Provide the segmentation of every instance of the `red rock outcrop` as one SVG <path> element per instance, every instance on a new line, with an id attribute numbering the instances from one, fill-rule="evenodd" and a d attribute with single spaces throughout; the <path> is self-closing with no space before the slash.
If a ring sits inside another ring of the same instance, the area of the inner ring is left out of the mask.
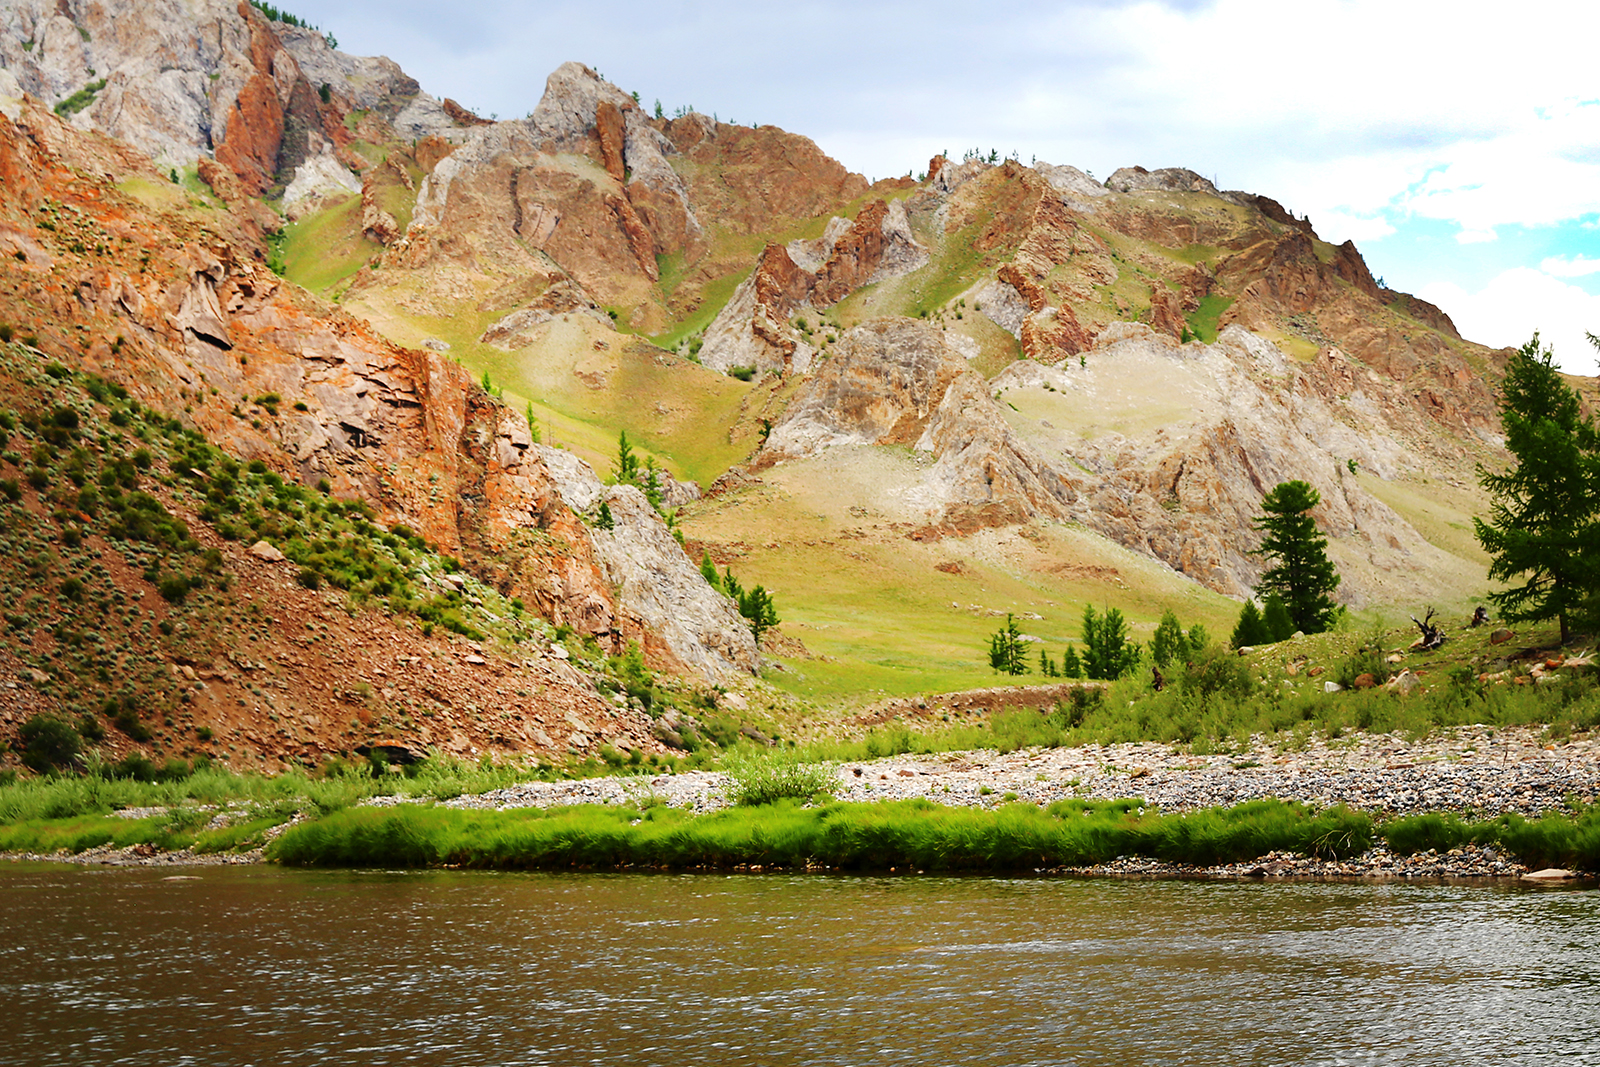
<path id="1" fill-rule="evenodd" d="M 452 99 L 445 98 L 441 105 L 445 113 L 456 125 L 464 127 L 484 126 L 493 125 L 492 120 L 484 119 Z"/>
<path id="2" fill-rule="evenodd" d="M 250 33 L 249 61 L 254 71 L 240 91 L 227 120 L 224 136 L 215 149 L 215 158 L 233 170 L 249 193 L 259 196 L 272 185 L 278 170 L 278 155 L 284 133 L 284 110 L 274 61 L 282 48 L 263 16 L 253 10 L 245 0 L 239 0 L 239 14 L 248 21 Z"/>
<path id="3" fill-rule="evenodd" d="M 1068 305 L 1057 308 L 1047 308 L 1029 315 L 1023 320 L 1019 339 L 1024 357 L 1043 363 L 1056 363 L 1071 356 L 1088 351 L 1093 347 L 1094 340 L 1079 322 Z"/>
<path id="4" fill-rule="evenodd" d="M 22 128 L 0 117 L 0 177 L 0 222 L 48 254 L 48 266 L 27 282 L 14 273 L 0 293 L 0 319 L 31 321 L 42 307 L 61 327 L 39 329 L 40 344 L 64 361 L 120 382 L 151 408 L 172 412 L 239 458 L 261 460 L 296 482 L 328 481 L 335 496 L 367 499 L 385 522 L 404 522 L 505 590 L 616 651 L 640 624 L 625 617 L 593 556 L 586 528 L 558 496 L 522 419 L 486 394 L 460 365 L 431 351 L 396 347 L 369 326 L 284 284 L 260 265 L 265 253 L 251 230 L 219 211 L 204 232 L 195 230 L 181 211 L 163 216 L 117 191 L 114 182 L 132 172 L 159 183 L 151 167 L 71 130 L 33 104 Z M 96 252 L 74 252 L 62 231 L 37 230 L 38 207 L 47 198 L 72 206 L 103 233 Z M 282 398 L 277 413 L 242 414 L 237 398 L 270 394 Z M 89 161 L 84 150 L 100 153 L 95 180 L 68 167 Z M 53 141 L 77 154 L 55 154 Z"/>
<path id="5" fill-rule="evenodd" d="M 598 140 L 601 165 L 611 177 L 620 182 L 624 180 L 625 170 L 623 154 L 624 144 L 624 120 L 621 112 L 614 102 L 605 99 L 598 104 L 595 119 L 595 134 Z"/>
<path id="6" fill-rule="evenodd" d="M 455 150 L 455 146 L 441 137 L 431 135 L 418 141 L 413 150 L 416 161 L 425 176 L 431 174 L 439 162 L 448 156 Z"/>

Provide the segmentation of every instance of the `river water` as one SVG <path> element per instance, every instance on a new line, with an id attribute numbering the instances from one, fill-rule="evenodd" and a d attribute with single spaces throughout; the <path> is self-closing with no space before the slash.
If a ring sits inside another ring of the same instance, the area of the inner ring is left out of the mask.
<path id="1" fill-rule="evenodd" d="M 307 872 L 261 868 L 101 868 L 0 863 L 0 1063 L 31 1065 L 319 1064 L 562 1065 L 613 1064 L 1027 1065 L 1312 1064 L 1600 1064 L 1600 892 L 1478 886 L 895 877 Z"/>

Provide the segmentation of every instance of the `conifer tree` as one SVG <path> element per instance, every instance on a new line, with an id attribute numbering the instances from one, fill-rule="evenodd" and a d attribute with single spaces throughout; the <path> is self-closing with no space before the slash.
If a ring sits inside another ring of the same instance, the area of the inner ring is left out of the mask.
<path id="1" fill-rule="evenodd" d="M 1263 514 L 1254 525 L 1265 534 L 1258 552 L 1275 562 L 1263 575 L 1255 591 L 1264 597 L 1274 592 L 1281 596 L 1293 627 L 1308 634 L 1326 631 L 1338 610 L 1329 595 L 1341 581 L 1326 553 L 1327 538 L 1319 532 L 1309 512 L 1320 503 L 1319 491 L 1304 481 L 1281 482 L 1262 499 Z"/>
<path id="2" fill-rule="evenodd" d="M 721 578 L 717 571 L 708 551 L 703 551 L 702 559 L 700 563 L 700 571 L 703 577 L 712 588 L 719 591 L 723 589 Z"/>
<path id="3" fill-rule="evenodd" d="M 1242 608 L 1240 616 L 1232 635 L 1232 644 L 1235 649 L 1271 643 L 1272 639 L 1260 611 L 1253 600 L 1247 600 Z"/>
<path id="4" fill-rule="evenodd" d="M 1030 669 L 1026 660 L 1021 634 L 1012 615 L 1008 614 L 1006 624 L 992 636 L 990 641 L 989 658 L 991 668 L 997 672 L 1015 676 L 1027 673 Z"/>
<path id="5" fill-rule="evenodd" d="M 1082 662 L 1074 646 L 1070 642 L 1061 660 L 1061 672 L 1064 677 L 1076 679 L 1080 679 L 1084 677 Z"/>
<path id="6" fill-rule="evenodd" d="M 1083 620 L 1083 637 L 1085 648 L 1082 658 L 1083 669 L 1089 679 L 1116 680 L 1136 666 L 1141 656 L 1141 648 L 1135 643 L 1128 641 L 1126 623 L 1119 609 L 1109 607 L 1102 616 L 1097 614 L 1092 605 L 1086 605 Z"/>
<path id="7" fill-rule="evenodd" d="M 1175 661 L 1187 660 L 1189 653 L 1188 642 L 1174 612 L 1170 608 L 1165 610 L 1154 634 L 1150 646 L 1152 659 L 1158 667 L 1165 668 Z"/>
<path id="8" fill-rule="evenodd" d="M 759 584 L 737 597 L 740 613 L 748 620 L 758 649 L 764 632 L 780 622 L 772 596 Z"/>
<path id="9" fill-rule="evenodd" d="M 1591 419 L 1583 415 L 1577 394 L 1562 380 L 1551 349 L 1540 347 L 1538 333 L 1510 359 L 1501 387 L 1500 409 L 1506 446 L 1516 462 L 1508 471 L 1496 474 L 1479 467 L 1480 482 L 1491 495 L 1489 520 L 1474 519 L 1477 540 L 1493 558 L 1488 577 L 1503 581 L 1526 575 L 1525 584 L 1488 594 L 1507 620 L 1558 619 L 1563 645 L 1570 640 L 1572 623 L 1600 587 L 1600 437 Z M 1600 350 L 1600 340 L 1589 338 Z"/>
<path id="10" fill-rule="evenodd" d="M 1262 613 L 1263 624 L 1271 642 L 1279 642 L 1289 639 L 1295 632 L 1295 624 L 1283 599 L 1277 592 L 1268 594 Z"/>

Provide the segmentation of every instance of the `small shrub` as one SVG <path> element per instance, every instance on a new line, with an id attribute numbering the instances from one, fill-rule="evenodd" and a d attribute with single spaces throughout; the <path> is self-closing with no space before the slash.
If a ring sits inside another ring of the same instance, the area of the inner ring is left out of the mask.
<path id="1" fill-rule="evenodd" d="M 160 594 L 167 601 L 173 603 L 181 603 L 190 591 L 198 585 L 196 580 L 181 574 L 167 573 L 161 575 L 155 583 Z"/>
<path id="2" fill-rule="evenodd" d="M 78 731 L 72 724 L 54 716 L 36 714 L 23 723 L 18 734 L 23 764 L 40 773 L 44 773 L 69 766 L 81 753 L 81 738 Z"/>
<path id="3" fill-rule="evenodd" d="M 728 371 L 729 375 L 741 381 L 749 382 L 753 379 L 756 369 L 754 366 L 731 366 Z"/>
<path id="4" fill-rule="evenodd" d="M 93 714 L 86 712 L 78 716 L 77 727 L 79 733 L 85 741 L 96 743 L 103 741 L 106 735 L 104 728 L 99 719 Z"/>
<path id="5" fill-rule="evenodd" d="M 779 749 L 771 752 L 733 752 L 723 759 L 723 768 L 729 779 L 729 798 L 735 805 L 756 805 L 769 804 L 782 799 L 809 799 L 818 794 L 832 791 L 839 785 L 835 768 L 829 763 L 805 762 L 796 751 Z"/>

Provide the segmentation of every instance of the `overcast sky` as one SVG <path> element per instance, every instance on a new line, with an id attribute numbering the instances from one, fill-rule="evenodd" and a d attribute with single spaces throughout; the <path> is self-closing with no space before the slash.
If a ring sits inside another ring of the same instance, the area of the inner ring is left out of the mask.
<path id="1" fill-rule="evenodd" d="M 1600 323 L 1600 4 L 1535 0 L 1512 6 L 1457 0 L 1232 0 L 1125 3 L 1114 0 L 990 3 L 804 0 L 783 4 L 681 0 L 517 3 L 512 0 L 291 0 L 282 5 L 336 35 L 345 52 L 390 55 L 434 94 L 504 118 L 531 112 L 550 71 L 567 59 L 586 62 L 624 89 L 672 110 L 686 104 L 729 121 L 771 123 L 809 136 L 846 165 L 873 178 L 923 170 L 932 154 L 975 147 L 1077 166 L 1103 178 L 1121 165 L 1187 166 L 1227 187 L 1267 194 L 1310 219 L 1326 240 L 1355 239 L 1376 276 L 1441 305 L 1471 340 L 1517 346 L 1539 329 L 1568 371 L 1594 375 L 1599 356 L 1583 337 Z"/>

